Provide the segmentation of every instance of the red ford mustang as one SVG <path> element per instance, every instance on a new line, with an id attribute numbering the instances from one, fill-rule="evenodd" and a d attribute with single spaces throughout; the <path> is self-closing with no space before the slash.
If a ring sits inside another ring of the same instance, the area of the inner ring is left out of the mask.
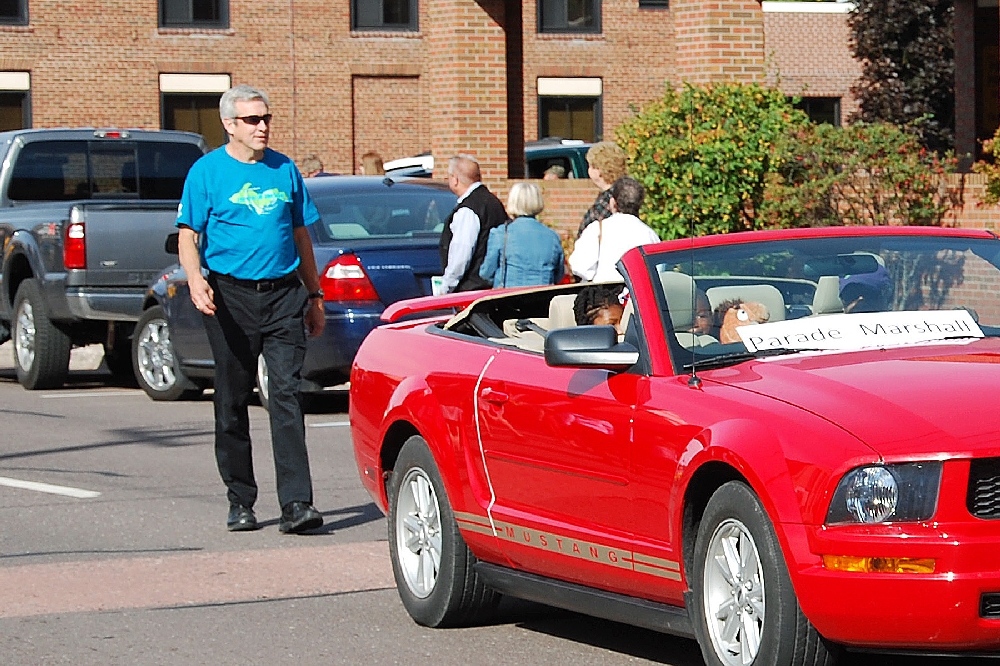
<path id="1" fill-rule="evenodd" d="M 627 288 L 611 290 L 625 308 L 618 326 L 576 325 L 586 285 L 438 297 L 398 303 L 362 345 L 352 371 L 350 410 L 356 458 L 363 483 L 388 517 L 389 545 L 400 597 L 415 622 L 433 627 L 482 621 L 506 594 L 697 639 L 708 665 L 834 664 L 846 651 L 872 649 L 970 655 L 1000 651 L 1000 332 L 1000 240 L 988 232 L 932 228 L 840 228 L 750 233 L 667 242 L 633 249 L 618 264 Z"/>

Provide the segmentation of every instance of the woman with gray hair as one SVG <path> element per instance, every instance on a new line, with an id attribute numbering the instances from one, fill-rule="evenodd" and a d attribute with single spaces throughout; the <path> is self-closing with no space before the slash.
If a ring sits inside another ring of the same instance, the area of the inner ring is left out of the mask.
<path id="1" fill-rule="evenodd" d="M 564 255 L 560 239 L 557 233 L 540 222 L 536 217 L 543 209 L 544 204 L 540 188 L 534 183 L 518 182 L 511 187 L 506 206 L 507 212 L 513 219 L 491 231 L 488 239 L 486 255 L 480 270 L 480 277 L 493 283 L 493 288 L 555 284 L 564 276 Z"/>

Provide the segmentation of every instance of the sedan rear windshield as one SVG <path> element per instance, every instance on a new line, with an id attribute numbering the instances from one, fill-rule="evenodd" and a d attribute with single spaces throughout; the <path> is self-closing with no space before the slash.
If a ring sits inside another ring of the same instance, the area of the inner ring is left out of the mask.
<path id="1" fill-rule="evenodd" d="M 440 235 L 446 219 L 455 205 L 456 197 L 446 190 L 422 189 L 389 190 L 361 193 L 345 194 L 334 192 L 316 194 L 313 198 L 323 221 L 315 226 L 318 235 L 322 241 L 337 241 L 387 237 L 436 237 Z"/>

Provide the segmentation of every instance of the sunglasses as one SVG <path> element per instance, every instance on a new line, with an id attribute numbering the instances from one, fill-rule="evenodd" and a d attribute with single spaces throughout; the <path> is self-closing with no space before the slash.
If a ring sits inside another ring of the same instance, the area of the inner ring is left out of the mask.
<path id="1" fill-rule="evenodd" d="M 262 115 L 251 115 L 239 117 L 235 117 L 235 120 L 238 120 L 252 126 L 258 126 L 262 120 L 266 125 L 270 125 L 273 115 L 269 113 Z"/>

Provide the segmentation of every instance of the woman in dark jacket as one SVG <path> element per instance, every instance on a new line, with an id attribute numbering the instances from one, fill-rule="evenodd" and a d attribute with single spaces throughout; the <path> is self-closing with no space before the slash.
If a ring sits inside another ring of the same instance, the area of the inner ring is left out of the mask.
<path id="1" fill-rule="evenodd" d="M 564 276 L 564 255 L 560 239 L 557 233 L 540 222 L 536 217 L 543 209 L 543 200 L 540 188 L 534 183 L 518 182 L 511 187 L 506 206 L 507 212 L 514 219 L 490 231 L 486 255 L 480 270 L 480 277 L 493 283 L 494 288 L 555 284 Z"/>

